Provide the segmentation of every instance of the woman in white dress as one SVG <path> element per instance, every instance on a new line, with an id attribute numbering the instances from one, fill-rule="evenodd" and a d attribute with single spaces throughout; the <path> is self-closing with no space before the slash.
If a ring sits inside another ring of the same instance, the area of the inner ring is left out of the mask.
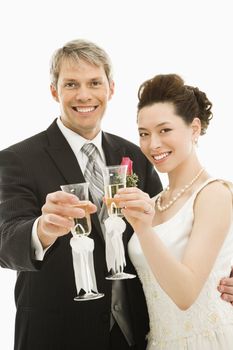
<path id="1" fill-rule="evenodd" d="M 226 181 L 212 178 L 202 166 L 195 151 L 199 136 L 204 134 L 212 117 L 211 104 L 205 93 L 196 88 L 184 84 L 182 78 L 174 74 L 156 76 L 142 84 L 139 90 L 138 121 L 141 150 L 160 173 L 168 173 L 169 186 L 156 197 L 152 199 L 145 193 L 136 188 L 120 189 L 117 195 L 125 217 L 132 226 L 135 232 L 129 243 L 129 254 L 141 280 L 147 303 L 150 321 L 150 332 L 148 336 L 148 350 L 228 350 L 233 349 L 233 312 L 232 305 L 222 300 L 217 290 L 217 286 L 222 276 L 229 276 L 231 268 L 231 260 L 233 253 L 233 217 L 231 184 Z"/>

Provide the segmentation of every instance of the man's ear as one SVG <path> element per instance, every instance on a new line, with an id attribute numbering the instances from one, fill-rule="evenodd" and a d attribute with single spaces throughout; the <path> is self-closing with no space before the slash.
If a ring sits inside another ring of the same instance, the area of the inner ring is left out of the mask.
<path id="1" fill-rule="evenodd" d="M 58 95 L 56 87 L 52 84 L 51 83 L 50 88 L 51 93 L 52 97 L 56 100 L 55 101 L 59 102 Z"/>
<path id="2" fill-rule="evenodd" d="M 110 90 L 109 91 L 109 96 L 108 100 L 110 100 L 112 97 L 114 93 L 115 89 L 115 85 L 114 81 L 111 80 L 109 83 Z"/>

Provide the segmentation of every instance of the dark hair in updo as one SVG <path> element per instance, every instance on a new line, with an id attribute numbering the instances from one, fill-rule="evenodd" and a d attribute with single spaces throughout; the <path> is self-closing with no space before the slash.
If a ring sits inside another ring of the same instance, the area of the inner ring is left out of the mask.
<path id="1" fill-rule="evenodd" d="M 213 116 L 211 111 L 212 103 L 208 99 L 205 93 L 201 91 L 196 87 L 185 85 L 183 79 L 179 76 L 175 74 L 168 74 L 166 75 L 158 75 L 144 82 L 140 87 L 138 93 L 139 102 L 138 103 L 138 112 L 144 107 L 153 105 L 155 103 L 164 102 L 168 102 L 172 103 L 175 109 L 175 113 L 181 117 L 186 124 L 190 124 L 196 116 L 201 122 L 201 135 L 205 134 L 208 125 Z"/>

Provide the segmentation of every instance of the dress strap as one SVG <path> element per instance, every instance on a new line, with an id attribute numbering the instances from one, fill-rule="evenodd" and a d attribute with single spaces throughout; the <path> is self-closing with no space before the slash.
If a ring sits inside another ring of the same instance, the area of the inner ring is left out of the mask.
<path id="1" fill-rule="evenodd" d="M 232 182 L 220 179 L 218 180 L 225 185 L 230 191 L 232 195 L 232 204 L 233 202 L 233 183 Z"/>
<path id="2" fill-rule="evenodd" d="M 229 181 L 223 179 L 217 178 L 211 178 L 207 179 L 204 183 L 203 182 L 200 186 L 193 194 L 193 197 L 195 194 L 195 196 L 207 185 L 212 182 L 217 181 L 221 183 L 227 187 L 230 191 L 232 194 L 232 201 L 233 199 L 233 184 Z"/>
<path id="3" fill-rule="evenodd" d="M 191 195 L 190 199 L 194 197 L 195 198 L 200 191 L 206 186 L 210 183 L 216 181 L 218 181 L 225 185 L 227 187 L 228 187 L 232 194 L 232 202 L 233 200 L 233 183 L 229 181 L 223 179 L 217 178 L 210 178 L 200 185 L 200 187 Z M 162 191 L 155 196 L 152 198 L 156 201 L 158 197 L 161 193 Z"/>

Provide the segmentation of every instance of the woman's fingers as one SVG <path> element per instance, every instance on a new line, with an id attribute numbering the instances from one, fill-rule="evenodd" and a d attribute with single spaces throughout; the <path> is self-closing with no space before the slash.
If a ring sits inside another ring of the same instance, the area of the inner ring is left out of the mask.
<path id="1" fill-rule="evenodd" d="M 150 200 L 144 201 L 146 200 L 134 200 L 136 201 L 130 200 L 132 201 L 127 201 L 123 202 L 121 201 L 119 202 L 119 206 L 122 208 L 127 208 L 132 209 L 146 213 L 151 213 L 153 210 L 154 209 L 152 204 Z"/>

